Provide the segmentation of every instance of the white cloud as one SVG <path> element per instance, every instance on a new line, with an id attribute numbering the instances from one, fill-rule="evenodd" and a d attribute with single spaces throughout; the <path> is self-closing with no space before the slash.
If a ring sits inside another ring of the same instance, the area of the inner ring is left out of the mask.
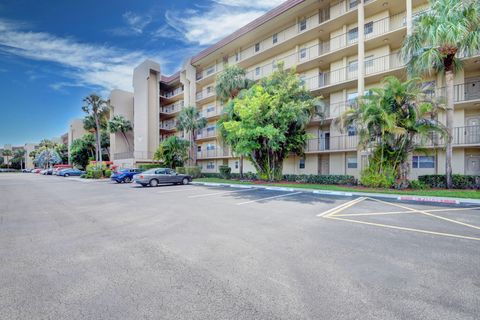
<path id="1" fill-rule="evenodd" d="M 23 25 L 0 19 L 0 52 L 34 60 L 53 62 L 63 67 L 61 76 L 71 79 L 72 82 L 59 82 L 51 87 L 56 88 L 74 86 L 97 87 L 105 91 L 117 88 L 131 91 L 133 68 L 149 57 L 144 51 L 128 51 L 113 47 L 79 42 L 71 38 L 62 38 L 48 33 L 27 31 Z M 161 57 L 149 56 L 160 63 L 167 62 Z"/>
<path id="2" fill-rule="evenodd" d="M 119 27 L 108 30 L 111 34 L 118 36 L 137 36 L 143 34 L 144 30 L 152 21 L 152 17 L 148 15 L 142 15 L 134 13 L 130 11 L 126 11 L 122 16 L 122 17 L 126 24 L 126 26 Z"/>
<path id="3" fill-rule="evenodd" d="M 189 42 L 201 45 L 208 45 L 216 42 L 257 18 L 269 10 L 285 1 L 283 0 L 268 0 L 264 1 L 238 0 L 213 0 L 214 4 L 207 9 L 203 8 L 199 10 L 190 10 L 179 12 L 167 11 L 166 15 L 166 19 L 169 25 L 173 28 Z"/>

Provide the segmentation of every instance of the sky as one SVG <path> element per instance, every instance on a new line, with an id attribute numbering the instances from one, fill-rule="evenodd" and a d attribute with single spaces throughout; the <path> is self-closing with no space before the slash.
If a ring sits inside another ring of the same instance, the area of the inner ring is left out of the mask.
<path id="1" fill-rule="evenodd" d="M 0 146 L 6 144 L 21 145 L 47 138 L 57 137 L 67 132 L 70 119 L 84 117 L 81 110 L 83 98 L 91 93 L 97 93 L 107 98 L 110 91 L 115 88 L 132 91 L 131 85 L 133 68 L 147 58 L 160 62 L 162 74 L 169 75 L 179 70 L 184 60 L 219 40 L 283 2 L 283 0 L 203 0 L 199 1 L 173 0 L 86 0 L 79 1 L 61 0 L 0 0 Z"/>

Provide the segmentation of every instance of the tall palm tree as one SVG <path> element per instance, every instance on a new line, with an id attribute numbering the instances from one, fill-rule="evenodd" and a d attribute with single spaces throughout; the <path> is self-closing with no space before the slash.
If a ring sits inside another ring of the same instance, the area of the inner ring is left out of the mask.
<path id="1" fill-rule="evenodd" d="M 432 133 L 437 133 L 443 137 L 446 129 L 434 118 L 438 111 L 438 107 L 434 101 L 430 100 L 421 87 L 419 78 L 414 78 L 404 82 L 394 77 L 387 77 L 384 81 L 384 88 L 371 89 L 371 94 L 363 97 L 357 106 L 344 112 L 339 120 L 342 127 L 346 128 L 352 125 L 356 127 L 359 138 L 359 146 L 363 149 L 371 151 L 371 161 L 378 173 L 384 175 L 388 172 L 393 173 L 400 182 L 405 182 L 409 171 L 408 156 L 411 152 L 423 150 L 423 145 L 432 137 Z"/>
<path id="2" fill-rule="evenodd" d="M 12 150 L 6 149 L 4 150 L 3 151 L 3 155 L 5 159 L 5 162 L 9 168 L 10 165 L 10 160 L 12 160 L 8 158 L 13 156 Z"/>
<path id="3" fill-rule="evenodd" d="M 19 162 L 20 162 L 20 169 L 23 169 L 24 162 L 26 151 L 25 149 L 21 148 L 17 149 L 16 149 L 13 155 L 14 158 Z"/>
<path id="4" fill-rule="evenodd" d="M 233 110 L 233 105 L 231 102 L 242 90 L 250 88 L 255 82 L 246 78 L 246 70 L 236 65 L 227 66 L 223 72 L 218 75 L 215 88 L 217 97 L 221 103 L 225 105 L 224 113 L 220 122 L 220 134 L 224 137 L 224 130 L 222 130 L 222 121 L 226 121 L 233 120 L 234 115 Z M 240 178 L 243 178 L 243 160 L 244 156 L 240 153 L 240 163 L 239 168 Z"/>
<path id="5" fill-rule="evenodd" d="M 123 116 L 121 115 L 114 115 L 110 121 L 108 123 L 109 132 L 114 134 L 120 132 L 123 136 L 128 148 L 128 151 L 131 151 L 131 149 L 126 133 L 132 130 L 133 128 L 131 122 Z"/>
<path id="6" fill-rule="evenodd" d="M 408 69 L 411 74 L 420 74 L 438 72 L 444 75 L 446 86 L 446 125 L 448 134 L 446 144 L 446 184 L 448 188 L 452 188 L 452 138 L 454 107 L 454 81 L 455 73 L 462 68 L 461 55 L 468 56 L 478 52 L 480 48 L 480 0 L 430 0 L 430 10 L 419 15 L 414 21 L 412 33 L 405 39 L 402 50 L 402 55 L 408 63 Z"/>
<path id="7" fill-rule="evenodd" d="M 207 118 L 201 117 L 199 112 L 194 106 L 190 106 L 182 109 L 178 117 L 177 122 L 177 129 L 181 131 L 185 131 L 189 136 L 189 140 L 191 141 L 190 156 L 192 160 L 193 165 L 196 165 L 196 148 L 195 135 L 197 131 L 204 128 L 207 124 Z"/>
<path id="8" fill-rule="evenodd" d="M 104 100 L 99 96 L 95 94 L 92 94 L 83 99 L 83 102 L 86 104 L 81 108 L 86 114 L 91 116 L 95 124 L 94 129 L 95 127 L 95 137 L 96 151 L 95 158 L 97 163 L 102 161 L 101 150 L 101 141 L 100 134 L 101 126 L 100 124 L 102 115 L 105 115 L 106 112 L 108 112 L 107 101 Z"/>

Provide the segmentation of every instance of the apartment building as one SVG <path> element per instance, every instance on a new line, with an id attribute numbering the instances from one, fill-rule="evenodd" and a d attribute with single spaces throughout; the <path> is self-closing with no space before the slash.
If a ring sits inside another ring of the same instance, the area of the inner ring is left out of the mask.
<path id="1" fill-rule="evenodd" d="M 65 138 L 61 139 L 67 142 L 63 142 L 68 146 L 68 158 L 69 164 L 71 164 L 70 157 L 70 149 L 73 142 L 75 140 L 83 137 L 83 135 L 87 133 L 85 129 L 84 130 L 83 119 L 81 118 L 77 118 L 79 119 L 74 119 L 70 121 L 68 132 L 66 134 L 66 140 Z"/>
<path id="2" fill-rule="evenodd" d="M 306 87 L 316 96 L 322 96 L 327 106 L 325 122 L 313 117 L 308 128 L 311 139 L 307 142 L 305 157 L 291 156 L 284 162 L 284 173 L 305 174 L 350 174 L 358 177 L 366 162 L 367 154 L 358 149 L 358 139 L 354 128 L 340 130 L 333 121 L 354 102 L 356 98 L 372 88 L 380 86 L 383 78 L 389 75 L 406 78 L 406 68 L 398 53 L 405 37 L 411 31 L 414 16 L 428 7 L 428 0 L 345 0 L 341 1 L 289 0 L 189 59 L 180 71 L 168 77 L 160 74 L 160 65 L 148 60 L 135 70 L 133 79 L 134 97 L 123 108 L 131 110 L 128 115 L 134 124 L 133 152 L 128 153 L 117 152 L 117 147 L 112 145 L 115 162 L 133 164 L 151 161 L 151 156 L 161 140 L 173 135 L 183 136 L 176 129 L 176 117 L 184 106 L 194 105 L 208 121 L 208 126 L 196 134 L 198 162 L 204 172 L 218 172 L 219 165 L 229 165 L 234 173 L 239 171 L 238 159 L 232 156 L 228 146 L 224 146 L 217 137 L 216 121 L 224 108 L 215 97 L 216 75 L 228 65 L 237 64 L 247 70 L 249 79 L 257 80 L 272 73 L 279 62 L 283 62 L 286 68 L 295 68 Z M 454 173 L 469 174 L 480 174 L 480 56 L 463 57 L 464 69 L 455 76 L 455 102 L 453 168 Z M 445 173 L 445 157 L 440 139 L 435 137 L 428 145 L 432 154 L 411 154 L 411 178 L 422 174 Z M 445 95 L 444 80 L 438 75 L 424 80 L 435 85 L 435 95 Z M 255 171 L 247 161 L 244 165 L 244 172 Z M 111 101 L 117 94 L 112 92 Z"/>

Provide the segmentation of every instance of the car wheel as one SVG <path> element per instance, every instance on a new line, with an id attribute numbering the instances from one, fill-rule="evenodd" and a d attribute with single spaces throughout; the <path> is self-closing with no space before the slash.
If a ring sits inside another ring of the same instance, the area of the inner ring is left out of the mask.
<path id="1" fill-rule="evenodd" d="M 69 174 L 65 174 L 64 177 L 69 177 Z"/>
<path id="2" fill-rule="evenodd" d="M 151 181 L 150 179 L 149 186 L 153 187 L 157 187 L 158 185 L 158 180 L 154 179 L 152 179 Z"/>
<path id="3" fill-rule="evenodd" d="M 189 183 L 189 179 L 187 178 L 183 178 L 182 183 L 184 185 L 190 184 Z"/>
<path id="4" fill-rule="evenodd" d="M 130 177 L 126 177 L 124 180 L 125 183 L 130 183 L 131 182 L 131 178 Z"/>
<path id="5" fill-rule="evenodd" d="M 122 181 L 116 180 L 114 181 L 119 184 L 123 182 Z"/>

